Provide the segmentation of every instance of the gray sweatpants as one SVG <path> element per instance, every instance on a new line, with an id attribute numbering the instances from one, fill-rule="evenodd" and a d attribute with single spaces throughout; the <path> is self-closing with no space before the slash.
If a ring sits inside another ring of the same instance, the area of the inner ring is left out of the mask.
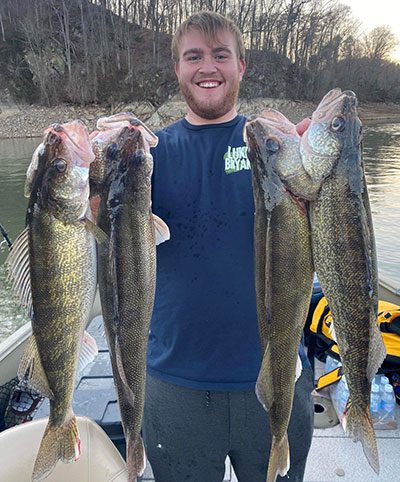
<path id="1" fill-rule="evenodd" d="M 255 395 L 253 391 L 209 391 L 195 390 L 168 383 L 149 376 L 147 382 L 143 430 L 147 456 L 152 467 L 156 482 L 223 482 L 226 456 L 229 456 L 239 482 L 265 482 L 271 441 L 267 415 Z M 277 481 L 302 482 L 306 461 L 312 438 L 314 406 L 311 395 L 313 380 L 311 369 L 305 368 L 296 384 L 294 404 L 288 431 L 290 448 L 291 466 L 288 476 L 283 478 L 278 476 Z"/>

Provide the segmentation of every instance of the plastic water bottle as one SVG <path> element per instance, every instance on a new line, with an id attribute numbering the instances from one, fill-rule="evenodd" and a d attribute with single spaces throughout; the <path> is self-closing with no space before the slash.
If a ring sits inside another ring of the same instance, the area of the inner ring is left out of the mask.
<path id="1" fill-rule="evenodd" d="M 388 383 L 389 385 L 389 378 L 384 375 L 382 375 L 380 381 L 380 388 L 379 386 L 381 398 L 382 400 L 385 391 L 385 387 Z"/>
<path id="2" fill-rule="evenodd" d="M 376 383 L 372 383 L 371 387 L 370 408 L 371 414 L 374 422 L 380 419 L 380 405 L 381 399 L 379 385 Z"/>
<path id="3" fill-rule="evenodd" d="M 395 405 L 396 403 L 395 401 L 395 397 L 392 385 L 388 383 L 385 386 L 381 404 L 383 416 L 386 419 L 392 419 L 394 416 Z"/>
<path id="4" fill-rule="evenodd" d="M 381 377 L 380 375 L 375 375 L 372 380 L 371 384 L 371 388 L 372 388 L 372 384 L 377 384 L 379 388 L 380 387 L 380 383 Z"/>

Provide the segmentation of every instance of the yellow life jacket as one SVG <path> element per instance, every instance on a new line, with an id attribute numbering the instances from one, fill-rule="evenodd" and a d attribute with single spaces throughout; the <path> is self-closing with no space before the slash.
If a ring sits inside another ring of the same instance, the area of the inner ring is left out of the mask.
<path id="1" fill-rule="evenodd" d="M 384 363 L 392 365 L 391 369 L 400 369 L 400 306 L 381 300 L 378 303 L 378 312 L 377 323 L 380 329 L 387 353 Z M 315 334 L 327 344 L 327 352 L 335 358 L 340 357 L 339 350 L 336 342 L 332 336 L 332 328 L 333 318 L 326 298 L 323 296 L 319 301 L 313 313 L 311 323 L 309 327 L 310 332 Z"/>

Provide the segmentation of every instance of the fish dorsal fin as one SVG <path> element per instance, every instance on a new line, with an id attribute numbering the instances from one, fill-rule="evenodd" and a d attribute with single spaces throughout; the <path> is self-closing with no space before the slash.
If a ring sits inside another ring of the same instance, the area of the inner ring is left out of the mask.
<path id="1" fill-rule="evenodd" d="M 29 338 L 27 347 L 24 352 L 21 359 L 17 374 L 19 379 L 28 381 L 28 385 L 44 396 L 48 397 L 50 399 L 54 399 L 54 395 L 51 389 L 50 389 L 47 377 L 43 368 L 39 354 L 35 337 L 33 335 Z"/>
<path id="2" fill-rule="evenodd" d="M 155 229 L 156 241 L 156 245 L 158 245 L 170 239 L 170 233 L 168 225 L 159 217 L 153 213 L 152 212 L 152 217 Z"/>
<path id="3" fill-rule="evenodd" d="M 12 289 L 19 299 L 21 305 L 27 309 L 29 317 L 32 318 L 33 314 L 31 287 L 29 251 L 29 229 L 25 228 L 16 239 L 13 244 L 10 252 L 6 260 L 6 264 L 8 269 L 8 277 L 12 284 Z"/>

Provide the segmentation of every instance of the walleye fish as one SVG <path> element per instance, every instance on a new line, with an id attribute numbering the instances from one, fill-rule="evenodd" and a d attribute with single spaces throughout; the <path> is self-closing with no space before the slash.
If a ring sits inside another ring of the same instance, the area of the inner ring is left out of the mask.
<path id="1" fill-rule="evenodd" d="M 305 204 L 293 195 L 284 184 L 284 180 L 289 179 L 296 185 L 295 179 L 301 168 L 299 149 L 300 138 L 294 125 L 279 112 L 271 109 L 248 120 L 245 129 L 245 138 L 248 145 L 248 156 L 251 164 L 255 207 L 255 223 L 254 230 L 257 309 L 261 341 L 264 352 L 263 360 L 256 386 L 256 392 L 259 400 L 269 415 L 272 438 L 272 442 L 266 482 L 274 482 L 278 475 L 285 476 L 290 467 L 290 458 L 287 431 L 293 403 L 295 382 L 302 372 L 298 351 L 312 292 L 313 266 L 308 218 Z"/>
<path id="2" fill-rule="evenodd" d="M 151 180 L 153 161 L 149 149 L 150 144 L 155 145 L 158 139 L 131 116 L 125 113 L 118 118 L 124 117 L 123 124 L 114 124 L 112 117 L 108 124 L 111 130 L 106 127 L 91 141 L 102 148 L 97 150 L 96 182 L 99 187 L 101 199 L 97 221 L 99 226 L 111 237 L 108 251 L 99 250 L 99 285 L 103 314 L 122 420 L 127 446 L 127 461 L 129 482 L 135 481 L 144 473 L 146 458 L 140 432 L 142 423 L 145 391 L 147 342 L 154 301 L 156 273 L 156 241 L 155 218 L 151 211 Z M 157 222 L 163 232 L 163 239 L 169 239 L 168 227 L 158 218 Z M 97 175 L 100 171 L 106 174 L 103 180 Z M 106 168 L 100 165 L 106 161 Z"/>
<path id="3" fill-rule="evenodd" d="M 28 348 L 22 358 L 18 373 L 20 379 L 25 379 L 31 388 L 50 398 L 50 416 L 33 469 L 32 480 L 36 482 L 45 478 L 52 472 L 58 460 L 70 462 L 80 457 L 80 442 L 77 424 L 72 408 L 72 399 L 79 352 L 85 328 L 94 299 L 96 287 L 96 246 L 93 232 L 101 237 L 100 232 L 90 220 L 89 198 L 89 166 L 94 157 L 86 128 L 82 122 L 74 121 L 63 125 L 55 124 L 46 130 L 43 142 L 35 152 L 27 173 L 25 190 L 29 200 L 27 215 L 27 227 L 14 244 L 8 259 L 11 275 L 16 280 L 15 287 L 23 304 L 27 305 L 31 315 L 33 336 L 30 340 Z"/>
<path id="4" fill-rule="evenodd" d="M 375 472 L 379 473 L 379 462 L 377 446 L 369 408 L 370 402 L 370 383 L 385 357 L 385 348 L 376 322 L 377 316 L 378 287 L 377 264 L 374 236 L 361 150 L 361 123 L 357 114 L 357 98 L 353 92 L 333 89 L 323 98 L 313 115 L 311 124 L 301 140 L 302 165 L 314 184 L 321 185 L 310 205 L 310 213 L 314 262 L 317 275 L 332 312 L 337 340 L 344 371 L 349 389 L 349 397 L 344 416 L 343 425 L 354 441 L 361 441 L 367 460 Z"/>

